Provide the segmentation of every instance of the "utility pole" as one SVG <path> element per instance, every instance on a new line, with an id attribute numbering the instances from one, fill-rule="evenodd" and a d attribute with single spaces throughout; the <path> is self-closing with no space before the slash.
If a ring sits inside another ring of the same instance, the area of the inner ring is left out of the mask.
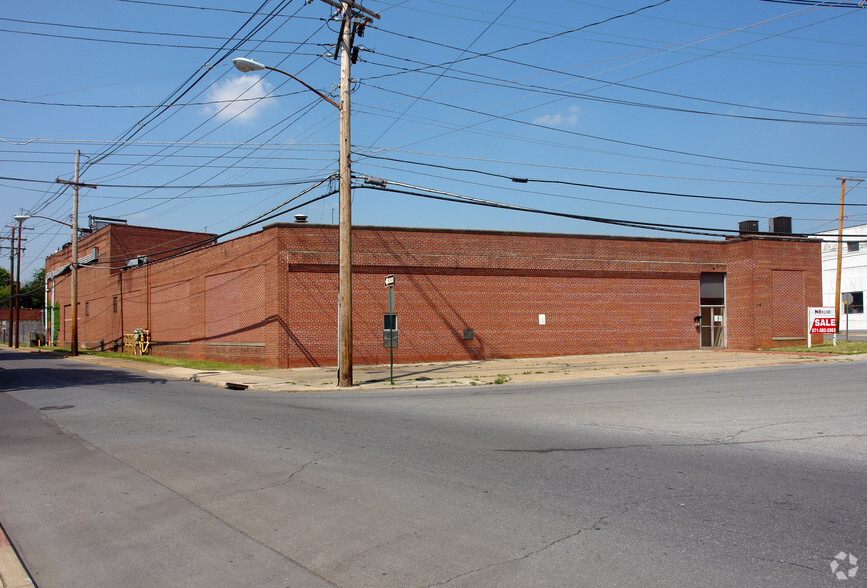
<path id="1" fill-rule="evenodd" d="M 7 226 L 11 231 L 9 289 L 9 347 L 19 348 L 20 342 L 20 280 L 22 244 L 25 239 L 23 238 L 21 222 L 19 221 L 18 227 L 17 246 L 15 233 L 16 229 L 15 225 Z"/>
<path id="2" fill-rule="evenodd" d="M 845 188 L 847 180 L 858 182 L 864 181 L 862 179 L 842 177 L 837 177 L 841 182 L 841 187 L 839 217 L 837 248 L 836 288 L 835 293 L 835 316 L 837 327 L 837 331 L 839 334 L 840 326 L 840 310 L 841 288 L 842 258 L 843 230 L 845 193 Z M 836 346 L 836 333 L 834 339 Z"/>
<path id="3" fill-rule="evenodd" d="M 352 22 L 356 14 L 362 12 L 374 18 L 379 18 L 378 14 L 364 8 L 352 0 L 322 0 L 328 4 L 341 10 L 341 27 L 338 42 L 338 50 L 341 60 L 340 103 L 339 176 L 339 253 L 338 334 L 338 387 L 349 387 L 353 385 L 352 285 L 351 181 L 350 142 L 351 118 L 350 95 L 351 83 L 351 64 L 356 57 L 352 45 L 356 33 L 363 34 L 357 27 L 364 27 L 364 22 Z"/>
<path id="4" fill-rule="evenodd" d="M 322 0 L 327 4 L 340 10 L 341 26 L 334 58 L 341 57 L 340 105 L 331 99 L 290 73 L 260 63 L 248 58 L 240 57 L 233 59 L 234 67 L 243 72 L 255 71 L 265 69 L 281 73 L 297 81 L 340 110 L 339 170 L 338 287 L 338 347 L 337 351 L 338 367 L 338 387 L 349 387 L 353 385 L 353 363 L 352 303 L 351 186 L 350 142 L 351 114 L 350 100 L 351 78 L 351 64 L 357 59 L 359 48 L 352 48 L 355 35 L 363 36 L 364 28 L 374 18 L 381 18 L 378 14 L 369 10 L 352 0 Z"/>
<path id="5" fill-rule="evenodd" d="M 9 279 L 9 289 L 7 294 L 7 298 L 9 310 L 9 324 L 7 328 L 7 332 L 9 333 L 11 341 L 11 313 L 12 301 L 11 292 L 12 283 L 11 275 L 13 271 L 10 262 Z M 10 240 L 14 238 L 14 231 L 10 237 L 0 236 L 0 241 L 9 239 Z M 4 249 L 7 247 L 0 244 L 0 250 Z M 12 249 L 11 246 L 8 248 Z"/>
<path id="6" fill-rule="evenodd" d="M 12 271 L 11 264 L 10 262 L 9 279 L 9 289 L 7 293 L 7 300 L 10 314 L 9 319 L 9 325 L 11 328 L 11 300 L 12 302 L 11 293 L 11 277 Z M 14 232 L 12 237 L 0 236 L 0 242 L 14 237 Z M 7 248 L 5 245 L 0 245 L 0 250 Z M 7 332 L 11 334 L 11 329 L 7 327 Z"/>
<path id="7" fill-rule="evenodd" d="M 19 349 L 20 343 L 20 311 L 21 307 L 20 294 L 20 285 L 22 238 L 22 222 L 18 221 L 18 241 L 17 252 L 16 269 L 17 273 L 15 293 L 15 330 L 14 334 L 15 342 L 14 347 Z"/>
<path id="8" fill-rule="evenodd" d="M 79 201 L 78 194 L 79 187 L 88 187 L 96 189 L 96 185 L 79 182 L 80 158 L 80 150 L 76 149 L 74 178 L 72 182 L 58 178 L 55 182 L 73 186 L 72 232 L 71 255 L 71 287 L 72 291 L 71 298 L 71 355 L 78 356 L 78 231 L 78 205 Z"/>
<path id="9" fill-rule="evenodd" d="M 15 265 L 15 229 L 14 224 L 12 227 L 6 226 L 11 229 L 10 262 L 9 285 L 9 318 L 8 345 L 10 348 L 14 347 L 14 337 L 13 333 L 14 321 L 14 302 L 15 298 L 14 287 Z"/>
<path id="10" fill-rule="evenodd" d="M 351 210 L 350 115 L 350 51 L 350 40 L 351 14 L 349 4 L 343 1 L 342 6 L 343 11 L 340 43 L 341 67 L 340 96 L 339 184 L 339 273 L 338 334 L 339 355 L 338 360 L 338 387 L 351 387 L 353 383 L 353 336 L 352 325 Z"/>

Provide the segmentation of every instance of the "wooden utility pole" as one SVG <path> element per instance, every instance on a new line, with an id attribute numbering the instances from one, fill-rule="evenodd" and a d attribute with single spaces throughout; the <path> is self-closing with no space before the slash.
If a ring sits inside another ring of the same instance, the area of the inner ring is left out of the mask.
<path id="1" fill-rule="evenodd" d="M 15 336 L 12 329 L 15 327 L 15 242 L 15 225 L 12 225 L 11 229 L 12 236 L 10 237 L 11 241 L 9 248 L 9 347 L 15 347 Z"/>
<path id="2" fill-rule="evenodd" d="M 20 343 L 20 311 L 21 307 L 20 296 L 20 285 L 22 239 L 22 221 L 18 221 L 18 238 L 16 266 L 16 270 L 17 276 L 16 280 L 14 304 L 15 304 L 15 330 L 14 334 L 15 342 L 14 347 L 19 349 Z"/>
<path id="3" fill-rule="evenodd" d="M 79 187 L 88 187 L 96 189 L 97 185 L 79 183 L 80 157 L 80 150 L 76 149 L 74 178 L 72 182 L 58 178 L 56 182 L 73 186 L 72 228 L 71 259 L 70 267 L 71 271 L 71 324 L 70 328 L 71 338 L 71 355 L 78 356 L 78 219 Z"/>
<path id="4" fill-rule="evenodd" d="M 351 64 L 353 60 L 353 40 L 355 33 L 353 19 L 356 11 L 365 13 L 379 19 L 379 15 L 350 0 L 322 0 L 341 10 L 341 30 L 338 46 L 341 62 L 340 101 L 339 178 L 339 253 L 338 332 L 338 387 L 350 387 L 353 383 L 352 285 L 351 178 L 351 153 L 350 149 L 351 113 L 350 93 L 351 83 Z"/>
<path id="5" fill-rule="evenodd" d="M 343 9 L 340 44 L 341 66 L 340 97 L 339 181 L 339 285 L 338 320 L 338 387 L 351 387 L 353 383 L 352 279 L 351 242 L 351 204 L 350 119 L 350 69 L 350 38 L 351 16 L 350 7 L 347 2 L 342 2 Z"/>
<path id="6" fill-rule="evenodd" d="M 841 289 L 842 257 L 844 210 L 846 181 L 850 180 L 858 182 L 864 181 L 861 179 L 842 177 L 836 178 L 841 181 L 841 187 L 839 217 L 837 248 L 836 288 L 835 291 L 835 315 L 838 334 L 840 330 L 840 311 Z"/>
<path id="7" fill-rule="evenodd" d="M 341 27 L 334 58 L 341 57 L 340 105 L 290 73 L 257 62 L 251 59 L 240 57 L 233 59 L 234 66 L 242 72 L 255 71 L 265 69 L 282 73 L 297 81 L 340 110 L 339 165 L 338 290 L 338 343 L 337 347 L 338 373 L 338 387 L 349 387 L 353 385 L 352 277 L 351 186 L 350 138 L 351 118 L 350 94 L 351 80 L 351 64 L 357 57 L 357 49 L 353 49 L 353 41 L 356 34 L 362 37 L 364 25 L 371 20 L 360 12 L 379 19 L 378 14 L 366 9 L 353 0 L 322 0 L 327 4 L 340 10 Z"/>
<path id="8" fill-rule="evenodd" d="M 76 149 L 74 177 L 72 217 L 71 221 L 72 227 L 71 258 L 71 287 L 72 291 L 71 298 L 71 356 L 78 356 L 78 218 L 80 155 L 80 150 Z"/>
<path id="9" fill-rule="evenodd" d="M 15 265 L 15 228 L 13 224 L 11 228 L 10 261 L 9 286 L 9 317 L 8 344 L 9 348 L 14 347 L 14 337 L 13 332 L 14 324 L 14 302 L 15 298 L 14 287 Z"/>

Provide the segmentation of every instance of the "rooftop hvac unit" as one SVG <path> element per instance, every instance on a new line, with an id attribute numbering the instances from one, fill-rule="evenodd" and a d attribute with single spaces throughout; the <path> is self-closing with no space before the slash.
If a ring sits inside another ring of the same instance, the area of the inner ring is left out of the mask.
<path id="1" fill-rule="evenodd" d="M 742 235 L 759 232 L 759 220 L 746 220 L 739 223 L 739 233 Z"/>
<path id="2" fill-rule="evenodd" d="M 89 227 L 91 232 L 94 232 L 106 226 L 113 224 L 127 224 L 127 220 L 89 215 L 88 217 L 89 221 Z"/>
<path id="3" fill-rule="evenodd" d="M 782 217 L 776 217 L 769 219 L 769 232 L 774 233 L 791 234 L 792 230 L 792 217 L 780 216 Z"/>

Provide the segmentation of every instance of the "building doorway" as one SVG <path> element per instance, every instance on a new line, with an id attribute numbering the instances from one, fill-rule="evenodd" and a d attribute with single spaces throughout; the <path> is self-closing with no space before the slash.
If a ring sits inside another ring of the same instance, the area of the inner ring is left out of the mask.
<path id="1" fill-rule="evenodd" d="M 725 331 L 725 306 L 701 306 L 701 347 L 706 348 L 726 348 Z"/>
<path id="2" fill-rule="evenodd" d="M 700 344 L 702 348 L 726 348 L 725 278 L 725 273 L 701 273 L 700 280 Z"/>

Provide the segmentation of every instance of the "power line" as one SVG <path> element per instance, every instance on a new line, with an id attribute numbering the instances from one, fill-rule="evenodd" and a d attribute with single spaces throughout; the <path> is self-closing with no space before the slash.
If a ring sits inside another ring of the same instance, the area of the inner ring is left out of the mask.
<path id="1" fill-rule="evenodd" d="M 517 65 L 553 74 L 561 75 L 611 86 L 682 99 L 691 100 L 724 106 L 804 116 L 831 118 L 839 118 L 853 120 L 867 120 L 867 117 L 853 117 L 841 115 L 814 113 L 744 104 L 665 91 L 609 80 L 595 76 L 582 75 L 564 70 L 559 70 L 506 58 L 464 50 L 478 57 L 487 56 L 513 65 Z M 429 44 L 457 51 L 462 51 L 459 47 L 406 34 L 379 28 L 377 30 L 396 36 Z M 451 66 L 453 62 L 436 65 L 375 52 L 394 59 L 400 59 L 420 64 L 426 68 L 441 68 L 445 65 Z M 452 70 L 468 75 L 477 75 L 482 78 L 498 79 L 459 70 Z M 375 75 L 367 80 L 377 79 Z M 417 69 L 408 71 L 421 72 Z M 511 82 L 518 83 L 518 79 Z"/>
<path id="2" fill-rule="evenodd" d="M 183 189 L 187 190 L 200 189 L 232 189 L 245 188 L 289 186 L 309 183 L 310 180 L 287 180 L 289 181 L 269 182 L 259 182 L 232 184 L 208 185 L 168 185 L 164 184 L 158 185 L 111 184 L 99 182 L 99 186 L 104 188 L 127 189 L 147 189 L 151 190 L 160 189 Z M 54 184 L 57 182 L 45 180 L 0 176 L 0 180 L 30 183 L 49 184 Z"/>
<path id="3" fill-rule="evenodd" d="M 185 49 L 219 51 L 219 48 L 210 46 L 198 45 L 187 45 L 141 41 L 136 41 L 67 35 L 10 29 L 0 28 L 0 32 L 24 35 L 72 40 L 79 41 L 124 45 L 170 48 L 175 49 Z M 283 54 L 285 51 L 262 49 L 261 53 L 278 54 Z M 307 55 L 318 55 L 316 52 Z"/>
<path id="4" fill-rule="evenodd" d="M 110 145 L 97 154 L 86 163 L 82 171 L 86 171 L 95 163 L 111 155 L 124 146 L 124 142 L 133 138 L 142 132 L 146 126 L 165 112 L 171 105 L 175 104 L 206 76 L 214 66 L 227 56 L 228 52 L 218 58 L 218 54 L 230 44 L 227 40 L 218 51 L 213 52 L 205 64 L 192 74 L 165 98 L 160 105 L 152 109 L 143 117 L 131 127 L 125 131 Z M 42 203 L 37 203 L 34 213 L 42 211 L 62 194 L 62 190 L 58 190 Z M 268 19 L 261 21 L 260 26 L 255 27 L 233 46 L 236 48 L 240 46 L 244 41 L 253 36 Z M 234 38 L 239 36 L 241 31 L 254 19 L 251 15 L 230 37 Z M 257 10 L 262 9 L 271 0 L 264 0 Z M 281 3 L 276 9 L 277 13 L 282 9 L 285 3 Z M 210 64 L 213 59 L 214 65 Z"/>
<path id="5" fill-rule="evenodd" d="M 767 186 L 799 187 L 827 188 L 828 184 L 805 184 L 781 182 L 762 182 L 746 180 L 678 176 L 625 171 L 621 170 L 612 170 L 559 165 L 522 161 L 507 160 L 479 157 L 473 157 L 455 154 L 434 153 L 396 149 L 375 148 L 377 153 L 405 153 L 440 158 L 464 160 L 485 163 L 489 163 L 580 172 L 601 173 L 617 175 L 693 181 L 758 185 Z M 366 157 L 364 150 L 374 150 L 373 147 L 357 147 L 360 156 Z M 817 177 L 824 177 L 824 175 L 816 174 L 799 174 Z"/>
<path id="6" fill-rule="evenodd" d="M 808 6 L 833 7 L 842 8 L 864 8 L 864 1 L 860 0 L 855 2 L 829 2 L 826 0 L 762 0 L 760 1 L 775 3 Z"/>
<path id="7" fill-rule="evenodd" d="M 435 75 L 454 80 L 481 83 L 486 87 L 500 87 L 517 90 L 531 90 L 535 93 L 587 101 L 597 102 L 690 114 L 761 121 L 832 126 L 845 126 L 852 127 L 867 126 L 867 117 L 800 112 L 758 107 L 712 100 L 707 100 L 664 92 L 659 92 L 673 97 L 704 101 L 733 107 L 774 111 L 839 120 L 810 120 L 748 115 L 707 111 L 690 108 L 678 107 L 589 95 L 585 92 L 575 92 L 519 82 L 515 80 L 507 80 L 482 74 L 463 72 L 467 75 L 476 75 L 476 79 L 467 78 L 443 73 L 437 74 L 419 69 L 412 69 L 375 62 L 368 59 L 366 62 L 383 67 L 399 69 L 407 73 L 417 73 L 427 75 Z M 376 54 L 432 67 L 438 67 L 429 64 L 406 58 L 375 52 Z M 624 84 L 610 83 L 617 86 L 632 87 Z M 601 81 L 594 78 L 586 77 L 589 81 Z M 470 88 L 462 91 L 476 90 L 479 88 Z M 365 84 L 374 87 L 378 87 L 371 84 Z M 650 92 L 654 90 L 644 90 Z"/>
<path id="8" fill-rule="evenodd" d="M 377 178 L 367 178 L 361 188 L 408 195 L 444 201 L 522 212 L 552 216 L 625 227 L 710 236 L 719 236 L 738 232 L 734 230 L 656 223 L 575 214 L 509 204 L 442 191 L 424 188 Z M 391 185 L 401 186 L 393 189 Z M 802 235 L 791 235 L 796 238 Z"/>
<path id="9" fill-rule="evenodd" d="M 725 196 L 715 196 L 621 187 L 586 183 L 563 180 L 537 179 L 509 175 L 469 168 L 460 168 L 437 164 L 373 155 L 368 155 L 369 158 L 409 164 L 414 165 L 454 171 L 471 173 L 504 179 L 520 184 L 535 183 L 556 184 L 577 187 L 622 192 L 696 199 L 727 201 L 762 204 L 778 204 L 838 207 L 836 202 L 809 202 L 782 200 L 764 200 Z M 851 203 L 847 206 L 867 207 L 867 204 Z"/>
<path id="10" fill-rule="evenodd" d="M 119 0 L 117 1 L 128 3 L 165 7 L 189 9 L 201 11 L 221 12 L 246 15 L 261 15 L 266 13 L 235 9 L 220 8 L 204 6 L 189 5 L 174 3 L 139 0 Z M 311 20 L 323 20 L 319 18 L 305 17 L 299 17 L 299 18 Z"/>
<path id="11" fill-rule="evenodd" d="M 533 122 L 521 120 L 504 115 L 497 115 L 454 104 L 422 97 L 417 97 L 395 90 L 367 84 L 380 90 L 420 100 L 497 120 L 502 120 L 515 123 L 520 125 L 549 130 L 559 133 L 587 138 L 620 145 L 704 159 L 719 161 L 784 169 L 793 169 L 817 171 L 840 174 L 847 174 L 851 173 L 862 174 L 867 172 L 859 170 L 843 170 L 832 168 L 826 168 L 755 161 L 696 153 L 687 151 L 666 148 L 628 141 L 609 138 Z"/>
<path id="12" fill-rule="evenodd" d="M 144 108 L 151 109 L 161 107 L 158 105 L 122 105 L 100 104 L 64 103 L 19 99 L 0 98 L 0 102 L 47 106 L 85 108 L 118 109 L 133 109 Z M 303 91 L 296 91 L 280 94 L 271 94 L 263 97 L 251 98 L 238 98 L 230 100 L 216 100 L 196 102 L 188 102 L 181 104 L 172 105 L 173 107 L 202 106 L 220 104 L 229 104 L 243 102 L 254 102 L 303 94 Z"/>

